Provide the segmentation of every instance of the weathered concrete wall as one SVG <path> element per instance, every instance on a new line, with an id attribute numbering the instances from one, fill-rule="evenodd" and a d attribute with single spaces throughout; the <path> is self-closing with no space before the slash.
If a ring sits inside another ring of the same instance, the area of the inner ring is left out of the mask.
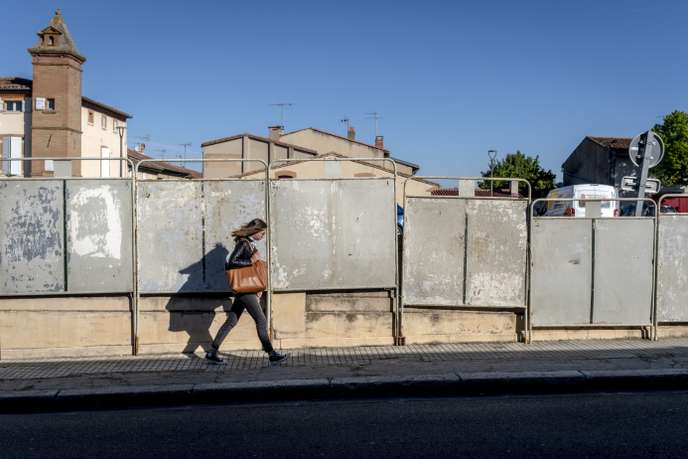
<path id="1" fill-rule="evenodd" d="M 395 262 L 396 215 L 394 205 L 393 180 L 381 179 L 377 180 L 345 180 L 337 181 L 315 180 L 285 180 L 270 183 L 271 198 L 272 262 L 272 285 L 274 290 L 291 291 L 392 288 L 396 284 Z"/>
<path id="2" fill-rule="evenodd" d="M 451 343 L 460 342 L 513 342 L 517 341 L 520 328 L 519 316 L 512 312 L 488 311 L 472 311 L 452 309 L 428 308 L 417 308 L 407 307 L 404 312 L 403 331 L 407 344 Z"/>
<path id="3" fill-rule="evenodd" d="M 659 219 L 658 229 L 659 233 L 657 280 L 657 306 L 658 322 L 688 322 L 688 215 L 682 215 L 662 215 Z"/>
<path id="4" fill-rule="evenodd" d="M 406 201 L 406 218 L 404 232 L 404 254 L 403 258 L 402 295 L 406 305 L 499 307 L 526 307 L 525 293 L 527 234 L 526 213 L 527 201 L 473 200 L 418 197 L 409 197 Z"/>
<path id="5" fill-rule="evenodd" d="M 51 297 L 3 299 L 0 303 L 0 359 L 44 357 L 122 355 L 130 355 L 132 351 L 130 302 L 128 296 L 120 297 Z"/>

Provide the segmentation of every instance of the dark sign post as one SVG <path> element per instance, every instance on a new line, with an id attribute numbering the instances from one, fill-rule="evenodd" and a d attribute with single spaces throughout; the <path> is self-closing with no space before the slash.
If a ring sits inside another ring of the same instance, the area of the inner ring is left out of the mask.
<path id="1" fill-rule="evenodd" d="M 637 191 L 639 200 L 636 203 L 636 216 L 642 216 L 643 204 L 640 200 L 645 197 L 646 187 L 648 181 L 649 169 L 659 164 L 663 157 L 664 150 L 662 140 L 657 134 L 652 131 L 647 131 L 633 138 L 629 147 L 629 156 L 632 162 L 640 168 L 639 180 L 637 182 Z"/>

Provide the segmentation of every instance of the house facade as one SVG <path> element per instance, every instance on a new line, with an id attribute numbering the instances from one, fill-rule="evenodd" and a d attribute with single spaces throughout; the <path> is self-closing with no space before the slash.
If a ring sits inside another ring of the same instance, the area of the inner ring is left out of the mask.
<path id="1" fill-rule="evenodd" d="M 122 161 L 107 161 L 112 158 L 127 158 L 127 123 L 132 116 L 120 110 L 82 95 L 82 66 L 87 59 L 80 54 L 59 9 L 46 27 L 38 32 L 38 41 L 34 47 L 27 49 L 32 59 L 32 79 L 9 76 L 0 78 L 0 152 L 3 159 L 50 157 L 100 157 L 104 161 L 3 161 L 1 171 L 5 176 L 64 176 L 87 177 L 118 177 L 127 175 L 126 163 Z"/>
<path id="2" fill-rule="evenodd" d="M 563 179 L 564 186 L 580 184 L 599 184 L 610 185 L 620 189 L 624 176 L 631 176 L 636 174 L 637 168 L 630 160 L 628 151 L 632 137 L 600 137 L 586 136 L 570 155 L 562 165 Z"/>

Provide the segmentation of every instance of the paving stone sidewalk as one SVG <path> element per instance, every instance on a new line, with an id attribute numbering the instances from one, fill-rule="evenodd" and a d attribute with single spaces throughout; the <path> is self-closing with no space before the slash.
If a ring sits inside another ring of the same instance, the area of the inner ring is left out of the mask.
<path id="1" fill-rule="evenodd" d="M 180 384 L 269 382 L 274 385 L 284 381 L 342 378 L 390 377 L 413 378 L 452 374 L 464 377 L 474 374 L 488 375 L 494 373 L 521 374 L 592 371 L 635 371 L 688 369 L 688 339 L 666 339 L 658 341 L 630 340 L 539 342 L 528 345 L 516 343 L 452 344 L 303 349 L 288 351 L 289 361 L 278 366 L 271 366 L 261 351 L 225 352 L 226 365 L 213 365 L 198 356 L 175 355 L 51 360 L 0 361 L 0 394 L 37 390 L 53 390 L 147 386 L 160 386 Z"/>

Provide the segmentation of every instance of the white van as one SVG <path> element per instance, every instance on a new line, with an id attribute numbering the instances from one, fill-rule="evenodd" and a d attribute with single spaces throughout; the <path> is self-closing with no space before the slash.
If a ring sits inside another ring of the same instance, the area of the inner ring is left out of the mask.
<path id="1" fill-rule="evenodd" d="M 549 192 L 547 199 L 575 199 L 572 201 L 548 201 L 545 216 L 566 216 L 585 217 L 585 210 L 586 204 L 585 199 L 602 199 L 607 198 L 614 199 L 618 198 L 616 189 L 612 186 L 607 185 L 589 184 L 579 184 L 555 189 Z M 604 201 L 600 203 L 602 217 L 612 217 L 619 216 L 619 201 Z"/>

